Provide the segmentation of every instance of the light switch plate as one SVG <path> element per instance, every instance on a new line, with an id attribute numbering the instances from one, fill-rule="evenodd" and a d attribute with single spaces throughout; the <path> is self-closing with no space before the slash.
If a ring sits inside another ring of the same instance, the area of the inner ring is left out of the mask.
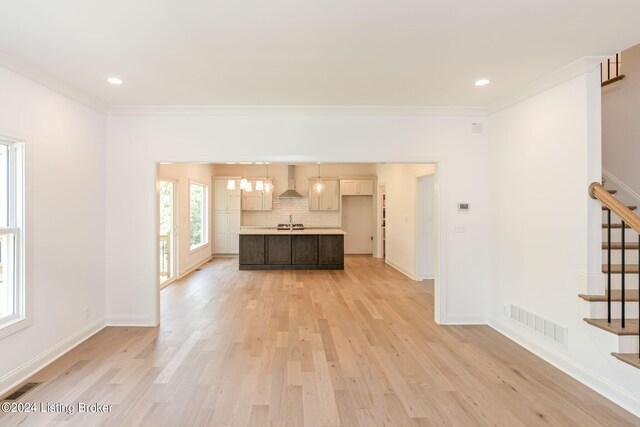
<path id="1" fill-rule="evenodd" d="M 454 224 L 453 228 L 453 232 L 456 233 L 466 233 L 466 226 L 463 224 Z"/>

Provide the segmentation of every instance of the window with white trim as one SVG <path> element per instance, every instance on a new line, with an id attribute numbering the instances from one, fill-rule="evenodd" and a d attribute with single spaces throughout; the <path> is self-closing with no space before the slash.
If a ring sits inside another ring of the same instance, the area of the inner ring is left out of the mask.
<path id="1" fill-rule="evenodd" d="M 208 243 L 207 235 L 208 225 L 208 212 L 207 199 L 208 187 L 205 185 L 197 183 L 190 183 L 190 249 L 193 250 L 205 245 Z"/>
<path id="2" fill-rule="evenodd" d="M 22 144 L 0 139 L 0 329 L 6 328 L 19 322 L 24 319 L 26 315 L 24 270 L 23 266 L 24 252 L 24 170 L 23 151 Z"/>

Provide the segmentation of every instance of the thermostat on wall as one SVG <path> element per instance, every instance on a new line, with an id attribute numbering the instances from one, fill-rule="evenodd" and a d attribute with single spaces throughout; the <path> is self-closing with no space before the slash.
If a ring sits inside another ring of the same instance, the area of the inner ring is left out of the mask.
<path id="1" fill-rule="evenodd" d="M 469 212 L 470 210 L 470 204 L 468 203 L 458 203 L 458 210 L 461 212 Z"/>

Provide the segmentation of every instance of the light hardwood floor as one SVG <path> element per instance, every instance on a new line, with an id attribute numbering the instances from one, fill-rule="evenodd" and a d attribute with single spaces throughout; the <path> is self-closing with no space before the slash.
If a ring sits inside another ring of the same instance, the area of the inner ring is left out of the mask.
<path id="1" fill-rule="evenodd" d="M 394 426 L 433 425 L 480 426 L 593 426 L 640 425 L 639 420 L 486 326 L 442 327 L 433 322 L 433 285 L 429 282 L 413 282 L 379 260 L 361 256 L 349 256 L 344 271 L 238 271 L 236 259 L 216 259 L 205 267 L 162 291 L 162 325 L 158 328 L 107 328 L 30 379 L 45 382 L 20 400 L 26 402 L 72 403 L 80 401 L 114 405 L 109 414 L 0 414 L 0 425 L 148 425 L 187 426 L 191 425 Z"/>

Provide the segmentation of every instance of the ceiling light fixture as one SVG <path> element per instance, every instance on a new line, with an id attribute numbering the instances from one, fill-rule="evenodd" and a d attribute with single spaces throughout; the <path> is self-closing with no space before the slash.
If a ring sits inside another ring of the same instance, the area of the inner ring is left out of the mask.
<path id="1" fill-rule="evenodd" d="M 109 83 L 113 85 L 120 85 L 123 83 L 122 79 L 121 79 L 117 77 L 110 77 L 107 79 L 108 83 Z"/>
<path id="2" fill-rule="evenodd" d="M 236 189 L 235 180 L 231 179 L 229 179 L 227 185 L 227 190 L 234 190 Z"/>
<path id="3" fill-rule="evenodd" d="M 482 87 L 480 86 L 485 86 L 491 83 L 490 82 L 488 79 L 480 79 L 475 82 L 475 86 Z"/>

